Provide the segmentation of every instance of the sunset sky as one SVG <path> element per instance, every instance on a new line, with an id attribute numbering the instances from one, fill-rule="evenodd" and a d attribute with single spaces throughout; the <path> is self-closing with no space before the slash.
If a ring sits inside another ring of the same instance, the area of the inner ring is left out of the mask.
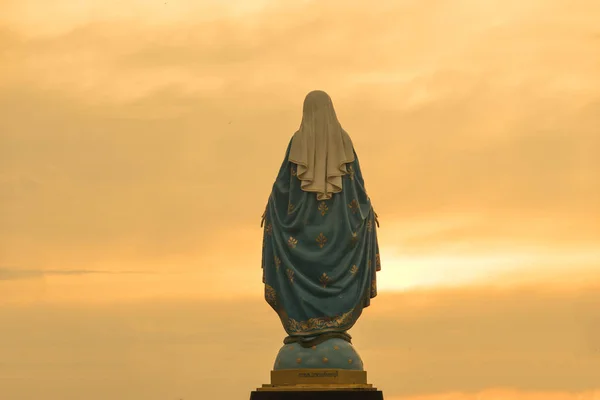
<path id="1" fill-rule="evenodd" d="M 94 400 L 243 399 L 267 380 L 285 331 L 262 297 L 260 218 L 290 138 L 300 124 L 303 97 L 314 88 L 328 91 L 341 123 L 353 139 L 370 197 L 379 216 L 382 269 L 378 277 L 379 294 L 351 332 L 372 384 L 383 390 L 386 400 L 600 400 L 600 2 L 596 0 L 387 0 L 372 1 L 324 0 L 0 0 L 0 400 Z"/>

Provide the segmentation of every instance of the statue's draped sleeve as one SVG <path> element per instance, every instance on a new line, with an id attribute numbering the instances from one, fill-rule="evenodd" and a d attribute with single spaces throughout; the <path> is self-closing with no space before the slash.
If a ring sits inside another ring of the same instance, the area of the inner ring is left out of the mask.
<path id="1" fill-rule="evenodd" d="M 317 200 L 317 194 L 301 190 L 301 181 L 297 178 L 297 165 L 288 161 L 289 147 L 272 189 L 264 215 L 262 264 L 265 289 L 265 299 L 278 314 L 287 333 L 292 336 L 313 336 L 327 332 L 344 332 L 352 327 L 364 309 L 377 294 L 376 273 L 380 268 L 380 262 L 374 211 L 366 192 L 358 158 L 355 152 L 355 160 L 347 165 L 347 172 L 342 181 L 342 191 L 333 195 L 330 200 Z"/>

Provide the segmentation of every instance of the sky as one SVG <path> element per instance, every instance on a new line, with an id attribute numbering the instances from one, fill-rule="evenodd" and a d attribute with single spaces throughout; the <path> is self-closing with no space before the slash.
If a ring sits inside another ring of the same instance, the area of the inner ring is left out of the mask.
<path id="1" fill-rule="evenodd" d="M 0 355 L 0 398 L 8 400 L 102 398 L 157 399 L 243 398 L 267 380 L 285 331 L 262 297 L 260 261 L 261 237 L 260 218 L 289 140 L 299 126 L 304 96 L 311 90 L 322 89 L 331 94 L 339 119 L 354 141 L 369 194 L 379 216 L 382 271 L 378 278 L 379 295 L 351 331 L 372 382 L 391 400 L 596 400 L 600 398 L 600 143 L 600 3 L 593 0 L 382 0 L 368 4 L 359 1 L 185 0 L 0 0 Z"/>

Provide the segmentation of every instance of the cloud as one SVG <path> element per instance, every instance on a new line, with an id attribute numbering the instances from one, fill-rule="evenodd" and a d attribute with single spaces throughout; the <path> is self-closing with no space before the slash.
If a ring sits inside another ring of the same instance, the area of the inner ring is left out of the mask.
<path id="1" fill-rule="evenodd" d="M 492 389 L 474 393 L 444 393 L 420 396 L 392 396 L 394 397 L 385 396 L 389 400 L 597 400 L 600 396 L 600 391 L 596 390 L 580 392 L 532 392 L 504 389 Z"/>
<path id="2" fill-rule="evenodd" d="M 371 376 L 384 381 L 398 379 L 397 389 L 406 395 L 464 392 L 474 393 L 492 388 L 511 388 L 521 391 L 587 391 L 597 389 L 598 376 L 597 367 L 600 362 L 600 343 L 597 339 L 600 332 L 600 321 L 593 310 L 600 304 L 596 288 L 582 289 L 559 289 L 546 285 L 530 285 L 510 290 L 499 290 L 492 287 L 414 292 L 381 298 L 367 314 L 368 323 L 358 323 L 355 331 L 365 338 L 378 338 L 369 344 L 361 339 L 357 346 L 369 346 L 362 358 L 378 360 L 365 365 Z M 397 347 L 397 351 L 389 352 L 391 346 Z"/>
<path id="3" fill-rule="evenodd" d="M 55 270 L 49 269 L 45 270 L 39 269 L 37 270 L 33 269 L 11 268 L 0 268 L 0 280 L 18 280 L 42 278 L 52 276 L 72 276 L 83 275 L 106 274 L 138 274 L 143 272 L 135 271 L 111 271 L 89 270 Z"/>
<path id="4" fill-rule="evenodd" d="M 600 165 L 594 151 L 600 144 L 595 129 L 600 123 L 600 93 L 595 65 L 600 58 L 592 35 L 597 6 L 593 1 L 567 6 L 560 2 L 497 2 L 496 8 L 476 2 L 379 2 L 371 7 L 337 2 L 301 2 L 276 6 L 266 4 L 236 16 L 225 10 L 200 18 L 192 2 L 176 2 L 169 11 L 150 3 L 96 4 L 73 8 L 43 25 L 51 11 L 40 4 L 24 15 L 22 2 L 7 8 L 0 37 L 0 175 L 0 263 L 76 268 L 88 258 L 103 263 L 139 264 L 186 255 L 190 260 L 185 268 L 210 264 L 204 259 L 226 254 L 231 242 L 247 258 L 255 256 L 260 242 L 259 219 L 286 145 L 299 122 L 302 97 L 318 86 L 332 93 L 340 118 L 355 142 L 370 192 L 382 221 L 381 239 L 392 243 L 398 234 L 384 229 L 399 222 L 411 230 L 430 218 L 443 218 L 460 213 L 477 217 L 455 228 L 406 239 L 407 251 L 428 251 L 446 240 L 491 247 L 496 241 L 597 244 Z M 227 265 L 241 265 L 248 261 L 227 256 Z"/>
<path id="5" fill-rule="evenodd" d="M 550 399 L 591 400 L 590 394 L 598 390 L 600 363 L 600 322 L 597 311 L 600 304 L 599 287 L 591 286 L 569 289 L 533 285 L 516 289 L 500 290 L 484 286 L 470 289 L 413 291 L 400 294 L 381 293 L 372 303 L 352 330 L 353 342 L 365 364 L 369 381 L 384 392 L 386 397 L 428 400 L 476 399 L 477 393 L 487 399 L 536 399 L 535 395 L 548 394 Z M 44 389 L 48 400 L 67 398 L 76 393 L 87 392 L 90 400 L 110 398 L 125 392 L 130 399 L 147 398 L 152 400 L 177 396 L 191 398 L 217 395 L 226 400 L 247 396 L 249 391 L 268 381 L 272 363 L 285 335 L 276 316 L 258 294 L 250 298 L 207 302 L 159 300 L 98 305 L 33 303 L 0 307 L 2 330 L 0 374 L 7 377 L 3 391 L 33 397 L 40 389 L 36 382 L 46 382 Z M 102 375 L 102 383 L 95 380 Z"/>

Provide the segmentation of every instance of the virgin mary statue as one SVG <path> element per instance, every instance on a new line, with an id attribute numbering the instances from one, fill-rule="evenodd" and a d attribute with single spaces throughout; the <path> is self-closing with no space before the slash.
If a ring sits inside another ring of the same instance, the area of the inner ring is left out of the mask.
<path id="1" fill-rule="evenodd" d="M 355 323 L 364 309 L 377 294 L 376 271 L 380 271 L 380 261 L 376 231 L 377 218 L 366 191 L 357 155 L 350 137 L 338 121 L 331 98 L 324 91 L 312 91 L 305 97 L 301 127 L 292 137 L 270 195 L 261 226 L 264 226 L 262 265 L 266 301 L 277 313 L 288 336 L 283 343 L 295 344 L 298 349 L 313 349 L 325 342 L 349 346 L 351 339 L 347 332 Z M 324 367 L 323 363 L 333 361 L 333 353 L 328 357 L 316 357 L 312 365 L 306 357 L 292 357 L 289 365 L 281 365 L 286 360 L 279 356 L 274 369 Z M 357 355 L 342 359 L 346 369 L 362 369 L 362 363 Z"/>

